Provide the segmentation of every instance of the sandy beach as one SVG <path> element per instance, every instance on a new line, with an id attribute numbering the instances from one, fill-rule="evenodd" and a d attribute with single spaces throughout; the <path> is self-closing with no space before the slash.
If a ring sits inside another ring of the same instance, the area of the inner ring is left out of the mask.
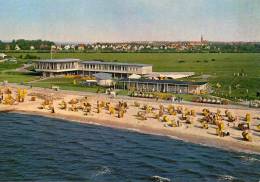
<path id="1" fill-rule="evenodd" d="M 93 124 L 117 128 L 126 129 L 149 134 L 163 135 L 179 139 L 190 142 L 221 148 L 229 150 L 260 153 L 260 132 L 255 128 L 260 122 L 259 118 L 260 114 L 260 110 L 238 107 L 238 108 L 230 106 L 220 107 L 214 105 L 205 107 L 212 112 L 217 112 L 218 109 L 223 117 L 223 121 L 225 125 L 225 131 L 229 132 L 231 136 L 219 137 L 216 133 L 217 125 L 209 124 L 209 129 L 203 129 L 201 123 L 199 122 L 203 116 L 202 111 L 205 106 L 197 104 L 181 104 L 173 103 L 174 107 L 182 107 L 185 109 L 194 110 L 196 113 L 193 124 L 189 124 L 184 120 L 180 119 L 182 115 L 178 113 L 177 115 L 168 115 L 169 119 L 173 119 L 180 122 L 181 126 L 177 127 L 169 127 L 160 119 L 154 117 L 151 113 L 146 115 L 147 119 L 142 121 L 137 115 L 137 113 L 143 110 L 141 109 L 145 104 L 153 107 L 156 114 L 159 110 L 159 105 L 163 105 L 166 109 L 172 103 L 163 102 L 152 100 L 123 97 L 113 98 L 104 94 L 80 93 L 65 91 L 55 91 L 47 89 L 32 88 L 34 89 L 29 89 L 25 101 L 14 105 L 8 105 L 0 104 L 0 112 L 13 112 L 25 114 L 38 115 L 63 119 L 69 121 Z M 63 100 L 66 102 L 76 98 L 81 99 L 87 96 L 87 100 L 92 106 L 91 112 L 86 116 L 83 111 L 80 110 L 76 112 L 74 111 L 60 109 L 60 104 Z M 128 108 L 123 118 L 118 118 L 117 112 L 112 116 L 107 109 L 102 108 L 100 113 L 97 113 L 97 101 L 104 101 L 116 106 L 119 101 L 127 102 Z M 253 140 L 252 142 L 245 141 L 242 136 L 242 131 L 238 129 L 237 124 L 244 121 L 245 115 L 250 112 L 251 118 L 251 128 L 250 130 Z M 36 101 L 31 101 L 31 95 L 36 95 L 49 94 L 54 98 L 53 105 L 55 109 L 55 113 L 52 113 L 51 110 L 39 108 L 44 100 L 42 98 L 36 97 Z M 238 118 L 238 122 L 234 124 L 228 122 L 225 116 L 225 110 L 228 109 L 232 114 Z M 134 106 L 137 101 L 140 105 L 140 107 Z M 12 90 L 16 90 L 16 88 L 12 88 Z"/>

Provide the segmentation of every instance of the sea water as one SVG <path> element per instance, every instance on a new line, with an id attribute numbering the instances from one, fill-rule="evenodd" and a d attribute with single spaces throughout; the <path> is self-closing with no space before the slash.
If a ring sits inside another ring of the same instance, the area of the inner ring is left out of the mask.
<path id="1" fill-rule="evenodd" d="M 143 134 L 135 132 L 73 122 L 56 119 L 37 116 L 8 113 L 0 113 L 0 181 L 89 181 L 93 182 L 128 181 L 171 181 L 175 182 L 182 181 L 186 182 L 217 181 L 239 181 L 258 182 L 260 179 L 260 155 L 227 151 L 210 147 L 184 142 L 166 137 Z"/>

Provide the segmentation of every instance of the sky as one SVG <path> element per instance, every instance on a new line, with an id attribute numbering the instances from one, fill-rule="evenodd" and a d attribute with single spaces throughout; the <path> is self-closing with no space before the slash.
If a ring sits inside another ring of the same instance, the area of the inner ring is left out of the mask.
<path id="1" fill-rule="evenodd" d="M 212 41 L 260 41 L 260 0 L 0 0 L 0 40 L 27 39 L 40 39 L 56 41 L 95 42 L 149 41 L 175 41 L 200 40 L 200 36 L 203 35 L 205 39 Z"/>

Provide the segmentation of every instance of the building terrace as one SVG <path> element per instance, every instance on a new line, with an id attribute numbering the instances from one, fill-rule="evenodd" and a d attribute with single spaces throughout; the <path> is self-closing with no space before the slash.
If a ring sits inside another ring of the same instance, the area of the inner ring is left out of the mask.
<path id="1" fill-rule="evenodd" d="M 126 77 L 132 74 L 137 74 L 142 75 L 152 73 L 152 65 L 146 64 L 134 64 L 114 62 L 91 61 L 81 61 L 78 59 L 49 59 L 47 60 L 43 60 L 35 61 L 35 70 L 38 72 L 42 72 L 44 77 L 45 76 L 52 76 L 62 74 L 71 74 L 92 75 L 99 72 L 106 73 L 112 73 L 113 77 L 117 77 L 121 78 Z"/>

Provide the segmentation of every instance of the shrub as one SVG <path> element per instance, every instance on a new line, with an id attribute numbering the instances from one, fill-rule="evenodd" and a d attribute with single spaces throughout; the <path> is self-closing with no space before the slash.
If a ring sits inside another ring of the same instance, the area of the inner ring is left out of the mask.
<path id="1" fill-rule="evenodd" d="M 40 59 L 40 57 L 34 55 L 27 54 L 21 58 L 25 59 Z"/>

